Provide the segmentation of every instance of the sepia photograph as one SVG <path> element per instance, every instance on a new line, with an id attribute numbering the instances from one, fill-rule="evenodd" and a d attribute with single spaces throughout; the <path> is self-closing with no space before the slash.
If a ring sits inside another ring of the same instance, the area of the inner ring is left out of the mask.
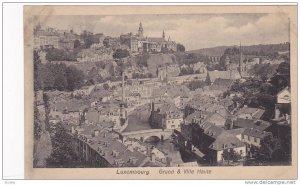
<path id="1" fill-rule="evenodd" d="M 209 169 L 243 169 L 271 167 L 291 167 L 297 157 L 291 152 L 297 149 L 291 140 L 295 137 L 297 120 L 292 118 L 296 113 L 292 106 L 292 90 L 296 91 L 297 83 L 292 85 L 291 70 L 297 59 L 295 53 L 292 60 L 291 49 L 295 44 L 291 45 L 291 32 L 297 37 L 296 33 L 291 31 L 296 23 L 286 11 L 262 11 L 235 11 L 229 12 L 213 11 L 189 13 L 185 11 L 162 11 L 167 7 L 161 7 L 161 12 L 114 13 L 114 7 L 109 8 L 97 7 L 102 13 L 90 11 L 86 14 L 80 14 L 80 7 L 74 7 L 72 13 L 59 14 L 65 7 L 39 7 L 39 14 L 32 14 L 29 22 L 23 21 L 32 27 L 25 27 L 25 45 L 30 57 L 25 57 L 25 65 L 29 62 L 32 100 L 29 104 L 32 122 L 26 124 L 31 131 L 25 136 L 30 138 L 31 146 L 28 158 L 31 169 L 116 169 L 116 174 L 134 175 L 138 174 L 147 175 L 147 169 L 158 169 L 160 175 L 165 173 L 176 175 L 176 169 L 185 168 L 206 169 L 202 173 L 210 173 Z M 35 6 L 26 6 L 28 15 Z M 139 7 L 132 8 L 128 5 L 127 10 L 133 11 Z"/>

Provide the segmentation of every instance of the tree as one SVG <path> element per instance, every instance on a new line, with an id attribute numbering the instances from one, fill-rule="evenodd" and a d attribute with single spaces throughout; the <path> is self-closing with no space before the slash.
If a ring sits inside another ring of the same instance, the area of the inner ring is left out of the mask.
<path id="1" fill-rule="evenodd" d="M 76 57 L 74 52 L 69 51 L 61 49 L 54 48 L 45 50 L 46 52 L 46 59 L 51 62 L 52 61 L 72 61 L 76 60 Z"/>
<path id="2" fill-rule="evenodd" d="M 181 52 L 185 52 L 185 46 L 179 43 L 177 45 L 177 51 Z"/>
<path id="3" fill-rule="evenodd" d="M 115 59 L 119 59 L 128 57 L 130 55 L 128 51 L 129 50 L 123 49 L 118 49 L 114 52 L 113 57 Z"/>
<path id="4" fill-rule="evenodd" d="M 96 67 L 94 67 L 88 72 L 87 79 L 88 81 L 93 82 L 98 79 L 99 75 L 98 76 L 98 71 Z"/>
<path id="5" fill-rule="evenodd" d="M 90 47 L 93 43 L 93 33 L 85 30 L 81 33 L 81 38 L 83 39 L 84 43 L 84 48 L 90 48 Z"/>
<path id="6" fill-rule="evenodd" d="M 52 152 L 50 156 L 47 161 L 47 166 L 50 167 L 74 167 L 78 165 L 78 160 L 73 148 L 72 147 L 73 141 L 72 136 L 67 133 L 67 131 L 62 124 L 63 123 L 57 123 L 55 127 L 54 133 L 55 133 L 53 137 L 51 138 L 52 144 Z"/>
<path id="7" fill-rule="evenodd" d="M 222 155 L 224 160 L 228 162 L 229 165 L 230 161 L 236 162 L 237 161 L 242 158 L 241 155 L 234 150 L 232 149 L 228 149 L 224 150 Z"/>
<path id="8" fill-rule="evenodd" d="M 34 139 L 38 140 L 40 137 L 42 129 L 41 126 L 41 121 L 39 117 L 40 117 L 40 115 L 39 111 L 37 107 L 37 103 L 35 100 L 34 105 L 35 103 L 34 108 Z"/>
<path id="9" fill-rule="evenodd" d="M 212 82 L 211 81 L 209 73 L 208 72 L 205 80 L 206 85 L 210 86 Z"/>
<path id="10" fill-rule="evenodd" d="M 109 86 L 106 82 L 104 85 L 103 83 L 103 87 L 105 90 L 109 90 Z"/>
<path id="11" fill-rule="evenodd" d="M 181 67 L 179 76 L 187 75 L 192 74 L 194 73 L 193 68 L 189 67 L 185 68 L 182 68 Z"/>
<path id="12" fill-rule="evenodd" d="M 42 82 L 39 74 L 40 70 L 39 68 L 41 64 L 41 61 L 39 56 L 38 51 L 34 50 L 34 91 L 36 91 L 42 88 Z"/>
<path id="13" fill-rule="evenodd" d="M 74 43 L 74 49 L 78 48 L 82 45 L 81 44 L 79 40 L 75 40 Z"/>
<path id="14" fill-rule="evenodd" d="M 67 80 L 63 73 L 59 73 L 55 76 L 54 85 L 54 89 L 56 89 L 60 91 L 62 91 L 66 88 L 67 84 Z"/>
<path id="15" fill-rule="evenodd" d="M 83 84 L 84 74 L 80 69 L 79 71 L 76 67 L 72 66 L 69 66 L 66 70 L 67 86 L 67 90 L 72 91 L 76 89 L 79 89 Z"/>
<path id="16" fill-rule="evenodd" d="M 204 87 L 206 85 L 205 81 L 199 80 L 195 80 L 191 81 L 188 85 L 188 87 L 191 91 L 195 91 L 193 90 Z"/>
<path id="17" fill-rule="evenodd" d="M 263 160 L 272 161 L 278 161 L 283 160 L 284 156 L 284 152 L 282 150 L 282 146 L 281 141 L 277 138 L 272 137 L 272 135 L 269 135 L 264 138 L 263 138 L 261 142 L 261 146 L 258 153 L 258 158 Z"/>

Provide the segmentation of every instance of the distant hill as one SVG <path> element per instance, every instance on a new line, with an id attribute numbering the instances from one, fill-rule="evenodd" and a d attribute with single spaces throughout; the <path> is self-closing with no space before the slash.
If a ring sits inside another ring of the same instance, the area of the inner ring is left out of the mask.
<path id="1" fill-rule="evenodd" d="M 194 53 L 210 56 L 219 56 L 223 55 L 224 51 L 228 48 L 233 47 L 235 46 L 217 46 L 219 47 L 206 48 L 194 50 L 187 51 L 187 53 Z"/>
<path id="2" fill-rule="evenodd" d="M 290 43 L 286 42 L 287 43 L 273 44 L 268 44 L 262 45 L 264 44 L 247 46 L 242 46 L 243 52 L 243 54 L 254 55 L 271 54 L 275 52 L 284 52 L 289 51 L 290 45 Z M 191 50 L 186 52 L 189 53 L 195 53 L 204 55 L 209 56 L 222 56 L 227 48 L 231 48 L 235 47 L 238 48 L 240 47 L 236 45 L 232 46 L 221 46 L 209 48 L 205 48 L 196 50 Z"/>

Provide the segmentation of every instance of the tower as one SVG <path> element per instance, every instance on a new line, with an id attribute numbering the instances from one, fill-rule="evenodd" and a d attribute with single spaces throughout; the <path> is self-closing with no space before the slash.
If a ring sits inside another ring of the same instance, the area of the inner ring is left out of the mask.
<path id="1" fill-rule="evenodd" d="M 242 47 L 240 42 L 240 53 L 239 62 L 238 71 L 240 74 L 241 77 L 242 75 Z"/>
<path id="2" fill-rule="evenodd" d="M 140 22 L 138 31 L 138 35 L 141 39 L 143 36 L 143 30 L 142 23 Z"/>
<path id="3" fill-rule="evenodd" d="M 165 33 L 163 29 L 162 38 L 165 39 Z"/>

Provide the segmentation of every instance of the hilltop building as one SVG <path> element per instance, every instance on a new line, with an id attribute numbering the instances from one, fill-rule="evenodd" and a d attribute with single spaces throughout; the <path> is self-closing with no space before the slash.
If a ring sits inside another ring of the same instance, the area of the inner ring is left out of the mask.
<path id="1" fill-rule="evenodd" d="M 42 29 L 40 25 L 38 25 L 34 30 L 34 36 L 33 41 L 34 45 L 34 49 L 42 49 L 53 48 L 70 50 L 74 49 L 74 41 L 76 40 L 76 36 L 73 32 L 73 30 L 68 31 L 66 30 L 57 30 L 53 28 L 50 28 Z"/>
<path id="2" fill-rule="evenodd" d="M 141 22 L 138 29 L 138 33 L 135 35 L 131 33 L 120 35 L 120 43 L 126 45 L 131 49 L 129 50 L 133 53 L 152 52 L 163 52 L 168 50 L 171 51 L 176 51 L 177 49 L 177 45 L 175 41 L 172 41 L 170 37 L 166 40 L 165 36 L 165 32 L 163 30 L 162 37 L 150 37 L 144 36 L 144 30 Z"/>

